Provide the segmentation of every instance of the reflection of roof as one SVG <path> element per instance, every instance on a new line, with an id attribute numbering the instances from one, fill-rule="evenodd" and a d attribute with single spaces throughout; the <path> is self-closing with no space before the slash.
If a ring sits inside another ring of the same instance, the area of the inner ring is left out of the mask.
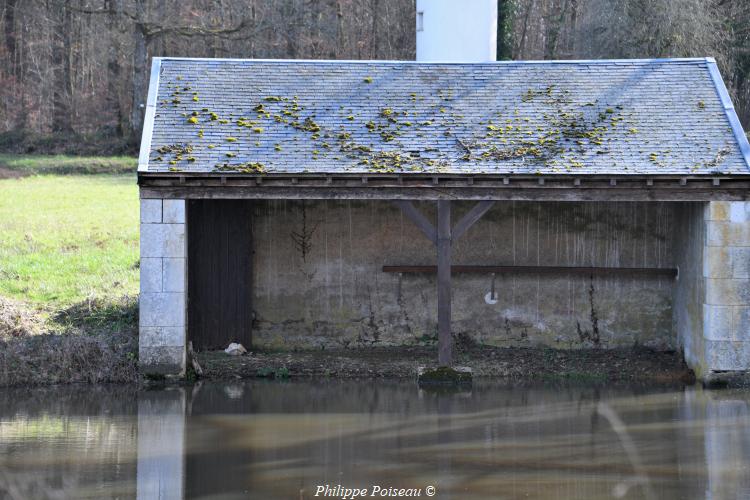
<path id="1" fill-rule="evenodd" d="M 537 174 L 637 174 L 654 175 L 750 174 L 750 150 L 713 59 L 627 60 L 472 63 L 447 63 L 189 59 L 164 58 L 154 62 L 139 171 L 199 173 L 220 171 L 335 174 L 356 173 Z"/>

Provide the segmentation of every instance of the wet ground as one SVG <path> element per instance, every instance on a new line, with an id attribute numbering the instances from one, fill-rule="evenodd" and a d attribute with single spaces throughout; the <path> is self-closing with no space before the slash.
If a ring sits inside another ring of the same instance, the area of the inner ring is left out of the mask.
<path id="1" fill-rule="evenodd" d="M 750 392 L 677 386 L 646 389 L 639 385 L 607 387 L 578 384 L 505 385 L 477 382 L 470 391 L 426 392 L 409 381 L 253 381 L 211 382 L 138 391 L 131 386 L 71 386 L 30 390 L 8 389 L 0 391 L 0 498 L 225 498 L 306 499 L 328 486 L 333 498 L 343 498 L 346 489 L 400 488 L 452 499 L 514 498 L 561 499 L 644 498 L 661 499 L 750 498 Z"/>
<path id="2" fill-rule="evenodd" d="M 636 381 L 658 384 L 679 382 L 690 383 L 694 377 L 684 363 L 680 354 L 673 351 L 663 352 L 641 348 L 561 350 L 538 348 L 501 348 L 489 346 L 459 346 L 454 353 L 455 365 L 471 367 L 475 376 L 515 381 L 522 380 L 569 380 L 593 382 Z M 199 353 L 198 358 L 207 379 L 251 378 L 259 376 L 355 378 L 415 378 L 419 366 L 433 366 L 437 358 L 436 347 L 408 347 L 372 347 L 357 349 L 323 350 L 288 352 L 255 352 L 241 356 L 229 356 L 222 351 Z"/>

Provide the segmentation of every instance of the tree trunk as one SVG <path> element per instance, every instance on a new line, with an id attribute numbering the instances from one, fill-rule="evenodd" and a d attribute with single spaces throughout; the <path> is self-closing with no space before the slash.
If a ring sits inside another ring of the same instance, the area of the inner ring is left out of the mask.
<path id="1" fill-rule="evenodd" d="M 336 0 L 336 45 L 334 51 L 334 59 L 341 59 L 345 50 L 344 15 L 343 12 L 342 0 Z"/>
<path id="2" fill-rule="evenodd" d="M 563 0 L 562 5 L 559 9 L 560 15 L 555 19 L 551 14 L 547 24 L 547 30 L 545 38 L 545 59 L 549 60 L 556 59 L 559 36 L 564 24 L 566 17 L 569 2 L 567 0 Z M 556 8 L 560 6 L 552 6 Z"/>
<path id="3" fill-rule="evenodd" d="M 257 16 L 255 0 L 250 0 L 250 16 L 252 25 L 251 26 L 254 31 L 256 29 L 257 21 Z M 255 58 L 256 50 L 256 37 L 251 37 L 249 49 L 249 58 Z"/>
<path id="4" fill-rule="evenodd" d="M 65 0 L 60 13 L 61 18 L 55 23 L 55 40 L 52 56 L 55 79 L 53 93 L 53 112 L 52 131 L 67 134 L 73 132 L 71 99 L 73 87 L 71 77 L 71 52 L 72 18 L 70 4 L 70 0 Z"/>
<path id="5" fill-rule="evenodd" d="M 370 58 L 373 59 L 378 59 L 380 50 L 379 27 L 378 21 L 381 14 L 380 9 L 380 0 L 372 0 L 372 24 L 371 28 L 372 44 L 372 52 Z"/>
<path id="6" fill-rule="evenodd" d="M 498 0 L 498 7 L 497 11 L 498 15 L 497 26 L 498 31 L 497 35 L 496 50 L 496 56 L 497 60 L 511 60 L 512 56 L 513 42 L 512 38 L 513 34 L 513 23 L 512 0 Z"/>
<path id="7" fill-rule="evenodd" d="M 296 0 L 287 0 L 285 12 L 285 16 L 287 23 L 285 34 L 285 41 L 287 57 L 291 59 L 296 59 L 298 56 L 298 44 L 299 34 L 301 31 L 300 26 L 301 16 L 296 4 Z"/>
<path id="8" fill-rule="evenodd" d="M 148 52 L 149 38 L 145 24 L 146 12 L 146 0 L 136 0 L 136 19 L 134 23 L 133 34 L 134 38 L 133 71 L 132 79 L 133 85 L 132 104 L 130 116 L 130 145 L 136 145 L 140 143 L 143 127 L 149 79 L 148 68 Z"/>
<path id="9" fill-rule="evenodd" d="M 16 41 L 15 22 L 16 4 L 17 0 L 6 0 L 5 7 L 4 33 L 5 37 L 5 43 L 10 64 L 9 71 L 12 76 L 17 77 L 17 64 Z"/>
<path id="10" fill-rule="evenodd" d="M 3 108 L 8 113 L 11 128 L 24 129 L 26 125 L 27 114 L 25 108 L 26 99 L 24 86 L 17 83 L 22 80 L 21 72 L 23 67 L 20 63 L 17 47 L 16 20 L 17 0 L 6 0 L 5 5 L 4 34 L 5 44 L 8 55 L 8 66 L 7 70 L 10 77 L 10 95 L 17 99 L 20 106 L 14 109 L 10 104 Z"/>
<path id="11" fill-rule="evenodd" d="M 109 55 L 107 63 L 108 78 L 107 79 L 107 94 L 106 98 L 108 106 L 116 121 L 115 126 L 115 132 L 120 137 L 124 137 L 126 124 L 121 101 L 121 90 L 122 70 L 120 62 L 121 45 L 119 36 L 120 32 L 117 25 L 122 15 L 122 0 L 108 0 L 106 6 L 109 11 L 107 15 L 107 28 L 109 31 Z"/>
<path id="12" fill-rule="evenodd" d="M 524 59 L 526 55 L 525 52 L 525 48 L 528 29 L 529 27 L 530 15 L 534 7 L 534 0 L 530 0 L 525 12 L 521 36 L 518 48 L 518 55 L 520 59 Z"/>

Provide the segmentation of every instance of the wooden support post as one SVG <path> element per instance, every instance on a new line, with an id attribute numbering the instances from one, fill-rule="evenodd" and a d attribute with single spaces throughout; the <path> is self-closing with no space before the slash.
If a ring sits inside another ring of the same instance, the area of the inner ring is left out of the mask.
<path id="1" fill-rule="evenodd" d="M 410 201 L 396 199 L 395 204 L 400 207 L 404 215 L 408 217 L 437 248 L 438 302 L 438 366 L 452 366 L 451 303 L 451 253 L 452 241 L 459 238 L 493 206 L 494 201 L 480 201 L 460 219 L 455 228 L 451 229 L 451 202 L 447 200 L 437 200 L 437 210 L 438 214 L 437 229 L 418 211 Z"/>
<path id="2" fill-rule="evenodd" d="M 451 201 L 441 200 L 437 202 L 438 213 L 437 234 L 438 314 L 438 361 L 440 366 L 452 366 L 451 305 Z"/>

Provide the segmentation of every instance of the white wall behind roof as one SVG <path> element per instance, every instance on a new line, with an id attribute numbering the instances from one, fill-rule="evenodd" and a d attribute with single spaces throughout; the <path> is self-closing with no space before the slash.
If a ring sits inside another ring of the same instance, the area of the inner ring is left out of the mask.
<path id="1" fill-rule="evenodd" d="M 416 8 L 417 14 L 417 61 L 483 62 L 496 60 L 497 14 L 497 0 L 417 0 Z"/>

